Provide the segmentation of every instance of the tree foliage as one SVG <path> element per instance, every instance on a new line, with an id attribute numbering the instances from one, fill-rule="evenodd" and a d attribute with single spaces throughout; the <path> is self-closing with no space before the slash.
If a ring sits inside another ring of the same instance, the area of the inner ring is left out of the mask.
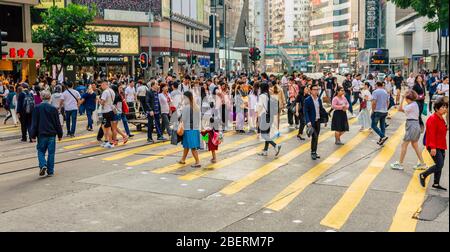
<path id="1" fill-rule="evenodd" d="M 444 29 L 448 28 L 449 16 L 449 0 L 389 0 L 399 7 L 405 9 L 410 7 L 416 11 L 420 15 L 426 17 L 430 19 L 430 21 L 426 23 L 424 29 L 429 32 L 434 32 L 440 29 Z"/>
<path id="2" fill-rule="evenodd" d="M 41 14 L 44 23 L 32 32 L 33 42 L 39 43 L 43 43 L 44 49 L 44 63 L 48 66 L 55 65 L 59 65 L 58 70 L 58 76 L 66 65 L 81 65 L 87 62 L 87 57 L 95 57 L 96 53 L 96 49 L 93 43 L 96 38 L 95 33 L 86 27 L 88 23 L 92 22 L 96 14 L 96 7 L 90 8 L 86 6 L 71 4 L 64 8 L 51 7 L 48 11 Z"/>

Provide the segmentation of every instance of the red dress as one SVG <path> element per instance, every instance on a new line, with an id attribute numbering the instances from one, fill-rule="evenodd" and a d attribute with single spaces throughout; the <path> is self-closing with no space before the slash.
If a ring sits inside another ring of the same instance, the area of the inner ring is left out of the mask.
<path id="1" fill-rule="evenodd" d="M 204 135 L 209 134 L 208 147 L 209 151 L 216 151 L 218 150 L 218 146 L 213 144 L 212 140 L 214 136 L 214 130 L 206 130 L 208 131 L 203 131 L 201 132 L 202 136 L 206 136 Z"/>

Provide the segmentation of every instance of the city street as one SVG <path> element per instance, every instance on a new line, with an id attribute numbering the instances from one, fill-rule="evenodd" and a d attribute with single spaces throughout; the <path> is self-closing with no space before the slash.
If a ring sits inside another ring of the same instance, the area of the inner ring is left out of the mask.
<path id="1" fill-rule="evenodd" d="M 313 162 L 309 155 L 309 140 L 302 142 L 296 138 L 297 130 L 288 129 L 285 116 L 281 124 L 283 129 L 277 143 L 284 143 L 279 158 L 273 159 L 274 151 L 270 149 L 268 158 L 255 155 L 263 147 L 255 134 L 236 134 L 232 131 L 225 133 L 225 141 L 219 148 L 218 163 L 210 165 L 210 152 L 201 152 L 200 156 L 203 167 L 199 169 L 189 168 L 193 161 L 188 158 L 186 166 L 177 164 L 182 148 L 167 142 L 147 145 L 145 132 L 138 133 L 127 145 L 108 150 L 99 147 L 94 134 L 85 131 L 85 121 L 78 122 L 76 138 L 65 138 L 57 143 L 55 177 L 49 178 L 39 178 L 35 144 L 20 143 L 18 139 L 0 141 L 0 231 L 231 231 L 312 231 L 316 232 L 347 231 L 383 232 L 388 231 L 449 231 L 448 193 L 422 189 L 418 181 L 418 173 L 411 168 L 418 161 L 411 150 L 407 155 L 404 171 L 390 170 L 389 164 L 398 159 L 400 150 L 399 146 L 404 134 L 404 114 L 391 111 L 393 117 L 387 130 L 390 139 L 381 150 L 375 142 L 379 139 L 372 133 L 359 131 L 356 118 L 350 120 L 350 132 L 343 136 L 344 146 L 334 146 L 334 134 L 329 128 L 323 129 L 319 141 L 319 153 L 323 157 Z M 448 188 L 448 159 L 446 158 L 441 185 Z M 0 133 L 4 135 L 19 130 L 8 125 L 0 125 Z M 433 162 L 426 153 L 425 160 L 429 166 Z"/>

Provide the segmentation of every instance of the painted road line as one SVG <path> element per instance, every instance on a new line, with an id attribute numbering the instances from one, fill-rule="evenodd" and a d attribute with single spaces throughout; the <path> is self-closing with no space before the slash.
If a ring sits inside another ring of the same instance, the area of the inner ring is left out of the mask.
<path id="1" fill-rule="evenodd" d="M 220 193 L 228 195 L 232 195 L 235 194 L 269 174 L 275 170 L 289 162 L 307 151 L 311 149 L 311 143 L 309 142 L 298 147 L 292 151 L 285 155 L 253 171 L 246 176 L 230 184 L 221 190 Z M 329 131 L 319 136 L 319 143 L 324 141 L 334 135 L 334 132 Z M 350 125 L 358 121 L 354 118 L 348 122 Z"/>
<path id="2" fill-rule="evenodd" d="M 216 153 L 219 153 L 232 149 L 239 147 L 244 144 L 257 139 L 257 135 L 253 135 L 242 139 L 238 141 L 219 147 L 219 151 Z M 185 165 L 179 164 L 175 164 L 162 168 L 157 169 L 151 172 L 158 174 L 168 173 L 182 168 L 188 165 L 193 164 L 195 163 L 195 159 L 193 157 L 186 160 L 186 164 Z M 208 152 L 199 155 L 200 160 L 211 156 L 212 155 Z"/>
<path id="3" fill-rule="evenodd" d="M 98 146 L 100 147 L 96 147 L 90 148 L 79 152 L 82 154 L 91 154 L 97 152 L 99 152 L 103 150 L 110 150 L 105 148 Z M 129 141 L 128 142 L 127 144 L 124 145 L 128 145 L 134 143 L 142 142 L 147 140 L 147 138 L 142 138 L 138 139 Z M 116 148 L 122 146 L 124 146 L 123 142 L 120 142 L 118 145 L 118 146 L 113 147 Z M 165 142 L 163 143 L 167 144 L 169 143 Z"/>
<path id="4" fill-rule="evenodd" d="M 21 128 L 19 127 L 20 128 L 15 128 L 1 129 L 0 132 L 3 133 L 19 132 L 21 132 Z"/>
<path id="5" fill-rule="evenodd" d="M 158 147 L 170 145 L 170 142 L 162 142 L 160 143 L 153 144 L 146 146 L 144 146 L 132 149 L 128 151 L 125 151 L 115 155 L 108 157 L 102 159 L 102 160 L 107 161 L 114 161 L 122 159 L 133 155 L 138 153 L 153 149 Z M 175 149 L 179 149 L 177 148 L 171 148 L 171 150 Z"/>
<path id="6" fill-rule="evenodd" d="M 372 183 L 385 167 L 386 163 L 390 161 L 402 139 L 405 128 L 404 124 L 397 129 L 397 130 L 388 141 L 379 154 L 373 159 L 369 165 L 349 187 L 335 206 L 330 211 L 324 219 L 319 224 L 336 229 L 340 229 L 346 222 L 353 211 L 358 205 Z"/>
<path id="7" fill-rule="evenodd" d="M 307 172 L 292 183 L 285 189 L 271 200 L 270 202 L 266 204 L 266 208 L 276 211 L 280 211 L 292 202 L 298 195 L 304 191 L 304 189 L 313 183 L 317 180 L 327 171 L 336 164 L 342 160 L 345 156 L 362 142 L 367 139 L 371 132 L 360 132 L 357 136 L 352 139 L 329 156 L 322 162 L 315 166 Z M 333 131 L 328 133 L 334 133 Z"/>
<path id="8" fill-rule="evenodd" d="M 168 150 L 163 151 L 152 156 L 147 157 L 145 158 L 130 162 L 125 165 L 129 166 L 136 166 L 151 162 L 152 161 L 159 159 L 162 156 L 166 156 L 170 155 L 183 151 L 183 149 L 182 147 L 178 147 L 176 148 L 172 148 Z M 223 135 L 227 136 L 231 136 L 236 135 L 236 132 L 228 132 Z"/>
<path id="9" fill-rule="evenodd" d="M 63 147 L 63 149 L 67 150 L 71 150 L 79 148 L 88 146 L 95 145 L 99 144 L 99 141 L 90 141 L 92 142 L 88 142 L 72 145 Z"/>
<path id="10" fill-rule="evenodd" d="M 414 216 L 420 209 L 423 203 L 426 193 L 426 187 L 424 188 L 421 186 L 418 178 L 420 173 L 424 171 L 417 170 L 415 171 L 405 192 L 399 204 L 390 227 L 389 232 L 415 232 L 418 220 Z M 424 160 L 428 167 L 432 167 L 434 164 L 434 162 L 427 150 L 424 150 L 422 154 Z M 427 179 L 427 185 L 430 178 L 429 176 Z"/>
<path id="11" fill-rule="evenodd" d="M 193 180 L 206 175 L 217 170 L 228 166 L 234 163 L 256 154 L 261 151 L 265 144 L 262 144 L 257 147 L 251 149 L 236 155 L 237 156 L 230 157 L 220 161 L 218 163 L 212 164 L 201 170 L 197 170 L 187 174 L 178 178 L 184 180 Z M 294 137 L 299 133 L 295 130 L 290 132 L 285 135 L 283 135 L 275 141 L 278 144 L 288 140 Z"/>
<path id="12" fill-rule="evenodd" d="M 85 135 L 84 135 L 72 138 L 67 137 L 62 140 L 63 141 L 57 142 L 60 143 L 71 142 L 85 139 L 90 138 L 96 138 L 97 134 L 98 133 L 93 133 Z M 86 146 L 86 143 L 82 143 L 80 143 L 84 145 L 79 146 L 81 145 L 77 145 L 73 145 L 78 147 L 70 148 L 64 148 L 67 149 L 73 149 L 81 147 Z M 131 133 L 136 135 L 140 133 L 141 132 L 131 132 Z M 68 146 L 66 147 L 70 147 L 72 146 Z M 123 132 L 125 131 L 123 130 L 122 130 Z"/>

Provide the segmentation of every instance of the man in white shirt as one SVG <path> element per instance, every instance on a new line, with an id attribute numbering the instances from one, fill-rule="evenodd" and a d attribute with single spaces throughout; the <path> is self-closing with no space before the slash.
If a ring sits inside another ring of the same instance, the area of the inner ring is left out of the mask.
<path id="1" fill-rule="evenodd" d="M 360 95 L 361 91 L 361 88 L 363 84 L 361 80 L 361 74 L 357 74 L 352 83 L 353 101 L 351 105 L 352 106 L 353 106 L 359 101 L 361 104 L 361 99 Z"/>
<path id="2" fill-rule="evenodd" d="M 139 106 L 138 111 L 144 110 L 144 106 L 146 94 L 149 89 L 147 85 L 143 83 L 141 83 L 139 87 L 137 89 L 137 94 L 136 92 L 137 98 L 137 99 L 139 102 Z"/>
<path id="3" fill-rule="evenodd" d="M 103 118 L 102 121 L 102 129 L 104 133 L 104 135 L 107 141 L 102 144 L 101 146 L 105 148 L 113 148 L 113 143 L 111 127 L 112 126 L 112 122 L 114 118 L 113 105 L 115 94 L 113 90 L 109 88 L 107 81 L 103 81 L 101 85 L 103 92 L 100 99 L 100 103 L 102 106 L 102 110 L 101 110 Z"/>
<path id="4" fill-rule="evenodd" d="M 64 106 L 64 108 L 66 119 L 67 132 L 67 136 L 72 137 L 76 136 L 75 135 L 76 126 L 77 120 L 77 116 L 78 108 L 80 104 L 81 96 L 78 91 L 74 90 L 73 87 L 73 83 L 68 81 L 67 86 L 67 90 L 62 93 L 61 100 L 61 106 Z"/>
<path id="5" fill-rule="evenodd" d="M 133 114 L 137 111 L 135 110 L 136 106 L 135 106 L 137 99 L 137 93 L 135 87 L 134 81 L 132 79 L 125 90 L 126 101 L 128 106 L 130 110 L 130 114 Z"/>

